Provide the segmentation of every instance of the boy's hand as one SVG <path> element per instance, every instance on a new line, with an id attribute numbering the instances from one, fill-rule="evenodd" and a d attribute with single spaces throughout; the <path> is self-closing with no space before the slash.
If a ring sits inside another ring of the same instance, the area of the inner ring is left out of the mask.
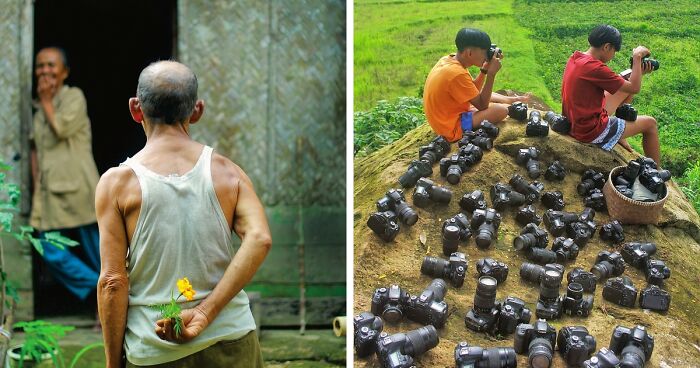
<path id="1" fill-rule="evenodd" d="M 484 68 L 486 68 L 488 74 L 493 76 L 494 75 L 501 69 L 501 61 L 502 57 L 500 58 L 494 56 L 491 60 L 485 63 Z"/>
<path id="2" fill-rule="evenodd" d="M 650 55 L 650 51 L 646 47 L 639 45 L 641 46 L 637 46 L 633 51 L 633 58 L 635 58 L 640 59 L 649 55 Z"/>

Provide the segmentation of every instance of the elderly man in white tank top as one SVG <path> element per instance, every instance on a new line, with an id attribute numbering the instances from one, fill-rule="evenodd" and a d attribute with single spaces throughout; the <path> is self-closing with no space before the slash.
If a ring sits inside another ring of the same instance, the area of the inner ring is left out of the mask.
<path id="1" fill-rule="evenodd" d="M 136 97 L 128 101 L 133 119 L 143 126 L 147 139 L 144 148 L 119 166 L 106 172 L 99 181 L 96 192 L 96 207 L 100 236 L 101 271 L 98 284 L 98 302 L 108 368 L 123 366 L 124 354 L 127 366 L 176 367 L 261 367 L 262 359 L 247 296 L 242 289 L 252 278 L 271 247 L 271 236 L 264 211 L 250 180 L 238 166 L 209 147 L 192 140 L 189 135 L 190 126 L 202 117 L 205 102 L 197 99 L 197 81 L 193 72 L 183 64 L 171 61 L 160 61 L 145 68 L 139 77 Z M 187 275 L 197 293 L 191 301 L 180 301 L 184 326 L 180 334 L 175 334 L 170 320 L 160 320 L 159 312 L 148 306 L 169 303 L 177 280 Z M 232 246 L 232 230 L 242 239 L 241 247 L 235 253 Z"/>

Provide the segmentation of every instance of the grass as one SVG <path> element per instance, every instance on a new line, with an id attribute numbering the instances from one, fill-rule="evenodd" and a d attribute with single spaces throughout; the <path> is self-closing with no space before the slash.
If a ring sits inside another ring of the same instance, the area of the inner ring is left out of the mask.
<path id="1" fill-rule="evenodd" d="M 380 100 L 394 100 L 401 96 L 418 96 L 430 69 L 440 57 L 454 51 L 454 36 L 460 27 L 473 27 L 485 30 L 504 51 L 503 67 L 497 76 L 494 90 L 509 89 L 532 92 L 555 110 L 560 111 L 560 94 L 561 78 L 566 61 L 573 51 L 587 49 L 587 33 L 597 24 L 608 23 L 616 26 L 623 34 L 623 48 L 609 64 L 613 70 L 620 71 L 627 67 L 632 48 L 640 44 L 647 46 L 661 63 L 661 69 L 644 78 L 642 92 L 635 97 L 634 105 L 641 114 L 654 116 L 658 122 L 662 151 L 662 166 L 671 170 L 681 183 L 693 184 L 691 169 L 700 159 L 700 45 L 697 41 L 700 37 L 700 2 L 695 0 L 651 1 L 622 0 L 618 1 L 505 0 L 455 1 L 377 1 L 359 0 L 355 2 L 354 99 L 355 111 L 369 110 Z M 635 149 L 642 153 L 640 137 L 629 140 Z"/>

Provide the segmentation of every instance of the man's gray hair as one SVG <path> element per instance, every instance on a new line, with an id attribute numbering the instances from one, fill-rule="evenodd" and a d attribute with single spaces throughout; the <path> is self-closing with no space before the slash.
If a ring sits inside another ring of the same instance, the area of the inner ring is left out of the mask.
<path id="1" fill-rule="evenodd" d="M 144 115 L 152 122 L 172 125 L 185 122 L 192 115 L 197 98 L 198 81 L 195 75 L 186 65 L 173 61 L 161 61 L 152 63 L 142 71 L 138 79 L 137 94 Z"/>

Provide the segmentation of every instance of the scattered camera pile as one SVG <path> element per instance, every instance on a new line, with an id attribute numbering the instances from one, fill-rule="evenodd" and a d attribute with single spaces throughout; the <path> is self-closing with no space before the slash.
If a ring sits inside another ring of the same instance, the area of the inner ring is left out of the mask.
<path id="1" fill-rule="evenodd" d="M 621 252 L 600 251 L 590 271 L 576 267 L 568 272 L 566 294 L 559 295 L 566 263 L 574 260 L 598 229 L 594 214 L 607 208 L 602 189 L 607 176 L 590 168 L 584 172 L 576 191 L 584 198 L 585 208 L 581 213 L 563 211 L 565 201 L 560 191 L 544 191 L 544 183 L 531 181 L 515 173 L 507 184 L 495 183 L 490 190 L 492 208 L 488 207 L 484 193 L 478 190 L 464 194 L 458 204 L 463 211 L 444 221 L 442 228 L 443 253 L 448 259 L 426 256 L 421 264 L 420 272 L 435 279 L 418 295 L 396 285 L 376 289 L 371 302 L 371 312 L 364 312 L 354 318 L 356 354 L 361 358 L 376 353 L 383 367 L 412 367 L 415 357 L 438 345 L 437 329 L 445 325 L 448 315 L 448 306 L 444 299 L 447 292 L 447 281 L 455 288 L 462 287 L 468 267 L 467 255 L 458 251 L 458 246 L 473 237 L 478 248 L 487 249 L 496 238 L 502 217 L 499 212 L 509 208 L 518 208 L 514 219 L 524 227 L 512 245 L 532 262 L 521 264 L 520 279 L 539 285 L 540 293 L 535 309 L 536 322 L 530 324 L 532 313 L 523 300 L 510 295 L 502 302 L 496 300 L 496 288 L 508 278 L 508 265 L 492 258 L 478 259 L 476 266 L 479 277 L 473 304 L 464 319 L 466 327 L 474 331 L 503 336 L 515 333 L 513 347 L 483 348 L 460 342 L 455 349 L 455 362 L 458 367 L 516 367 L 516 354 L 528 354 L 530 366 L 549 368 L 556 345 L 568 365 L 591 367 L 642 367 L 652 354 L 654 341 L 643 326 L 614 328 L 608 349 L 602 347 L 593 357 L 597 342 L 582 325 L 561 328 L 558 335 L 548 321 L 565 315 L 587 317 L 593 308 L 593 294 L 598 282 L 604 282 L 602 295 L 607 301 L 633 308 L 637 301 L 642 308 L 658 311 L 667 311 L 671 300 L 669 293 L 660 287 L 671 274 L 664 261 L 650 258 L 656 251 L 656 244 L 646 242 L 630 242 L 623 245 Z M 476 132 L 466 132 L 458 144 L 458 152 L 449 156 L 450 144 L 442 137 L 437 137 L 428 145 L 419 147 L 419 159 L 411 162 L 406 172 L 397 180 L 403 188 L 414 187 L 412 203 L 420 208 L 450 203 L 453 191 L 430 180 L 434 164 L 439 162 L 440 175 L 453 185 L 459 183 L 461 176 L 482 159 L 484 151 L 491 149 L 500 129 L 486 120 Z M 612 178 L 616 189 L 626 197 L 653 200 L 665 194 L 665 183 L 671 176 L 666 170 L 659 171 L 652 159 L 642 158 L 630 162 L 623 172 Z M 418 221 L 418 214 L 407 201 L 402 189 L 391 189 L 376 202 L 377 212 L 370 215 L 366 225 L 385 242 L 393 241 L 402 226 L 412 226 Z M 555 131 L 567 132 L 569 124 L 565 117 L 549 111 L 542 120 L 538 111 L 531 111 L 525 132 L 529 136 L 547 136 L 550 124 Z M 535 146 L 517 151 L 516 162 L 525 169 L 530 180 L 538 179 L 542 173 L 541 153 Z M 619 222 L 614 220 L 599 227 L 600 239 L 618 245 L 624 241 L 624 232 Z M 397 323 L 404 318 L 426 325 L 410 332 L 390 335 L 382 331 L 384 323 Z M 642 270 L 649 284 L 641 293 L 623 273 L 627 264 Z M 549 181 L 562 181 L 567 173 L 561 162 L 554 161 L 545 169 L 544 178 Z M 527 120 L 527 106 L 518 102 L 509 106 L 509 116 L 520 121 Z M 537 214 L 534 205 L 539 201 L 547 209 L 541 217 Z M 550 233 L 554 238 L 551 249 L 547 249 Z"/>

